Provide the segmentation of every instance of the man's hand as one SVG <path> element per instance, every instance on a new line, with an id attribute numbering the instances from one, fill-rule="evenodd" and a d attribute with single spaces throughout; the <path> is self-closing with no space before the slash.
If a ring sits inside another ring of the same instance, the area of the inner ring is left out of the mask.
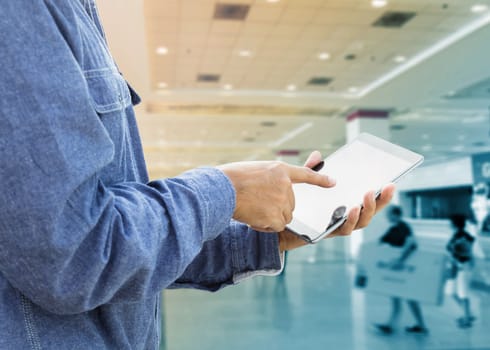
<path id="1" fill-rule="evenodd" d="M 327 237 L 343 236 L 350 235 L 353 230 L 362 228 L 367 226 L 374 215 L 389 203 L 393 195 L 395 188 L 393 184 L 389 184 L 383 188 L 378 198 L 376 200 L 374 192 L 368 192 L 364 197 L 362 211 L 360 207 L 356 207 L 350 210 L 348 217 L 345 223 Z M 283 251 L 291 250 L 307 244 L 307 243 L 296 235 L 287 230 L 279 232 L 279 240 L 280 250 Z M 309 157 L 305 164 L 305 167 L 312 168 L 323 160 L 322 159 L 320 153 L 315 151 Z"/>
<path id="2" fill-rule="evenodd" d="M 258 162 L 243 162 L 227 164 L 217 167 L 227 175 L 235 188 L 236 196 L 236 205 L 233 218 L 248 225 L 255 230 L 265 232 L 279 232 L 284 230 L 286 225 L 292 220 L 292 214 L 295 204 L 292 183 L 306 183 L 324 187 L 331 187 L 336 183 L 326 175 L 321 175 L 307 167 L 294 166 L 278 161 L 260 161 Z"/>

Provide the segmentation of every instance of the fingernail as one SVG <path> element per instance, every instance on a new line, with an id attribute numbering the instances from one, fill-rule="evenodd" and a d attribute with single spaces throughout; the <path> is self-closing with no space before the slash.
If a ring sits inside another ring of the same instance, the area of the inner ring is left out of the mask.
<path id="1" fill-rule="evenodd" d="M 317 172 L 321 170 L 322 169 L 324 165 L 324 161 L 322 161 L 316 165 L 312 168 L 312 170 Z"/>
<path id="2" fill-rule="evenodd" d="M 332 186 L 336 184 L 336 180 L 333 178 L 329 176 L 327 176 L 327 178 L 329 182 Z"/>

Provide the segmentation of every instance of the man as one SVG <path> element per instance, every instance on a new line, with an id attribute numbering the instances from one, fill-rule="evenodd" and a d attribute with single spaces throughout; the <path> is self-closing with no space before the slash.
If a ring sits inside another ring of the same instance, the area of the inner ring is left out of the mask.
<path id="1" fill-rule="evenodd" d="M 387 244 L 400 250 L 400 256 L 391 264 L 394 270 L 400 269 L 408 258 L 417 248 L 415 240 L 410 227 L 406 222 L 402 220 L 402 212 L 401 207 L 393 205 L 388 208 L 387 215 L 389 221 L 391 225 L 387 232 L 380 239 L 380 244 Z M 385 334 L 392 334 L 396 325 L 399 321 L 401 308 L 401 298 L 394 296 L 392 299 L 392 310 L 390 318 L 387 324 L 379 324 L 375 326 L 379 331 Z M 428 331 L 425 325 L 420 306 L 418 302 L 414 300 L 407 300 L 407 303 L 416 321 L 416 325 L 405 328 L 408 333 L 415 333 L 426 334 Z"/>
<path id="2" fill-rule="evenodd" d="M 215 290 L 259 273 L 274 274 L 281 270 L 281 253 L 305 244 L 283 228 L 291 219 L 294 203 L 291 182 L 305 182 L 324 187 L 335 185 L 332 180 L 309 169 L 321 161 L 319 153 L 313 153 L 302 168 L 278 162 L 238 163 L 189 171 L 176 178 L 153 181 L 148 180 L 132 105 L 140 100 L 120 75 L 109 53 L 93 0 L 17 0 L 3 3 L 0 21 L 0 83 L 3 95 L 0 102 L 0 262 L 0 349 L 157 349 L 159 341 L 160 291 L 165 288 L 187 287 Z M 362 212 L 357 207 L 351 211 L 347 222 L 336 234 L 343 235 L 367 224 L 376 211 L 383 207 L 392 196 L 393 186 L 388 186 L 376 203 L 373 192 L 366 195 Z"/>

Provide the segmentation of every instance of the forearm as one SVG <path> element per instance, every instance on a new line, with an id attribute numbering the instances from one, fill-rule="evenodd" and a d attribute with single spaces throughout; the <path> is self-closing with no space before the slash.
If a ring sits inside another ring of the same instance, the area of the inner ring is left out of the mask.
<path id="1" fill-rule="evenodd" d="M 172 179 L 148 185 L 130 184 L 101 189 L 94 193 L 87 189 L 77 191 L 64 206 L 60 204 L 59 216 L 49 207 L 35 215 L 19 217 L 3 212 L 0 228 L 0 268 L 5 277 L 17 288 L 38 304 L 57 313 L 83 312 L 105 303 L 133 301 L 154 295 L 175 281 L 200 252 L 205 241 L 212 239 L 225 229 L 229 223 L 234 205 L 217 197 L 215 191 L 228 196 L 226 187 L 220 187 L 219 171 L 209 169 L 218 179 L 210 178 L 206 170 L 200 170 L 178 179 Z M 190 177 L 215 189 L 206 191 L 191 186 Z M 90 206 L 76 205 L 87 201 L 89 197 L 93 198 Z M 213 193 L 214 202 L 204 199 Z M 10 203 L 20 203 L 11 198 Z M 180 183 L 178 188 L 174 187 L 176 182 Z"/>

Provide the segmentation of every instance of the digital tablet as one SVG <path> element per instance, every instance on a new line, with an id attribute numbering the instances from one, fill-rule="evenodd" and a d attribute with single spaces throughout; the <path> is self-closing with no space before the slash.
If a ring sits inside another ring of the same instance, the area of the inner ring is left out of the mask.
<path id="1" fill-rule="evenodd" d="M 371 190 L 379 194 L 383 186 L 396 181 L 423 162 L 423 156 L 400 146 L 366 133 L 362 133 L 356 139 L 340 148 L 324 160 L 324 165 L 319 172 L 333 177 L 336 181 L 336 185 L 331 188 L 324 188 L 308 184 L 293 184 L 293 190 L 295 197 L 295 205 L 292 222 L 286 226 L 291 231 L 297 234 L 310 243 L 315 243 L 332 232 L 345 222 L 350 209 L 363 203 L 364 195 Z"/>

